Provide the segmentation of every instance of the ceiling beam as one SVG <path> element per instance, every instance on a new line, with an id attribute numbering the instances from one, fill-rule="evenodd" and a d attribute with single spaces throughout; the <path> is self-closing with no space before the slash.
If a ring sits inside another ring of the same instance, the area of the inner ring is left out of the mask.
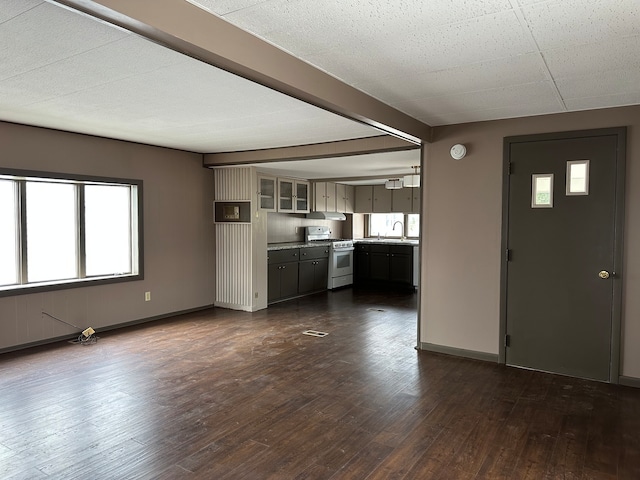
<path id="1" fill-rule="evenodd" d="M 384 133 L 418 144 L 430 141 L 430 126 L 382 102 L 280 49 L 216 16 L 182 0 L 52 0 L 58 3 L 131 31 L 159 44 L 323 109 L 373 127 Z"/>
<path id="2" fill-rule="evenodd" d="M 254 150 L 205 154 L 203 162 L 205 167 L 212 167 L 234 165 L 276 162 L 341 157 L 367 154 L 392 152 L 419 149 L 417 145 L 395 137 L 385 135 L 381 136 L 313 144 Z"/>

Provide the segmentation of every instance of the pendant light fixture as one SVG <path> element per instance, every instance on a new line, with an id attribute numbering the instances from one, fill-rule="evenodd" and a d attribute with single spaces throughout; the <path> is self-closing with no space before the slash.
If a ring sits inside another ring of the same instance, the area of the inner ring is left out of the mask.
<path id="1" fill-rule="evenodd" d="M 385 182 L 385 188 L 388 189 L 401 189 L 403 186 L 403 181 L 397 178 L 395 179 L 390 179 Z"/>
<path id="2" fill-rule="evenodd" d="M 411 188 L 416 187 L 420 187 L 420 175 L 418 172 L 419 166 L 411 166 L 414 170 L 414 174 L 412 174 L 404 176 L 403 181 L 404 187 L 409 187 Z"/>

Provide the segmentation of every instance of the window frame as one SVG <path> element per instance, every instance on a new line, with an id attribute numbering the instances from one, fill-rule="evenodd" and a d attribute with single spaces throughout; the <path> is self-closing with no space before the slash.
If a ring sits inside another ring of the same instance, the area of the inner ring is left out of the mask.
<path id="1" fill-rule="evenodd" d="M 406 239 L 419 240 L 420 236 L 408 236 L 408 215 L 421 215 L 416 213 L 402 213 L 403 217 L 403 233 L 396 235 L 388 235 L 380 238 L 395 239 L 401 239 L 403 234 Z M 377 235 L 371 236 L 371 215 L 382 215 L 401 214 L 401 212 L 390 212 L 388 213 L 370 213 L 366 215 L 367 219 L 365 223 L 365 238 L 377 238 Z"/>
<path id="2" fill-rule="evenodd" d="M 17 258 L 19 271 L 18 276 L 19 283 L 23 281 L 23 275 L 27 268 L 26 231 L 26 182 L 30 180 L 68 183 L 83 186 L 88 184 L 109 185 L 121 185 L 133 187 L 131 198 L 131 218 L 132 272 L 125 274 L 114 274 L 87 277 L 85 270 L 84 226 L 85 218 L 83 205 L 84 188 L 76 188 L 76 236 L 79 244 L 77 252 L 78 262 L 78 274 L 77 278 L 31 283 L 20 283 L 0 286 L 0 297 L 12 296 L 116 283 L 144 280 L 143 191 L 143 181 L 139 179 L 120 178 L 15 169 L 0 168 L 0 178 L 18 182 L 16 194 L 18 202 L 17 209 L 17 223 L 19 233 Z"/>

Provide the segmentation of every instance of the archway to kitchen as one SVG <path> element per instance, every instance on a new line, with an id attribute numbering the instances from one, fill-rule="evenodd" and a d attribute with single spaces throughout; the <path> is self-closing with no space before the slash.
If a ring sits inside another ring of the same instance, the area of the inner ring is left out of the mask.
<path id="1" fill-rule="evenodd" d="M 393 138 L 385 138 L 385 148 L 371 153 L 300 160 L 274 161 L 249 165 L 256 171 L 258 213 L 266 217 L 268 307 L 273 310 L 292 303 L 309 306 L 308 296 L 327 299 L 343 306 L 349 303 L 361 303 L 361 309 L 372 315 L 410 316 L 410 325 L 406 330 L 406 337 L 415 346 L 418 314 L 420 219 L 421 195 L 420 181 L 421 148 Z M 205 161 L 214 161 L 213 156 L 207 156 Z M 282 157 L 285 149 L 277 153 Z"/>

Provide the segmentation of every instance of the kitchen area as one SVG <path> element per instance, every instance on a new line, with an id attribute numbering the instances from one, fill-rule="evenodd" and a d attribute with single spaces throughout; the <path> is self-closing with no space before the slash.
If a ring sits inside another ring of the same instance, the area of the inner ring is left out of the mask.
<path id="1" fill-rule="evenodd" d="M 413 295 L 418 290 L 421 192 L 417 167 L 405 167 L 406 175 L 350 176 L 326 178 L 326 159 L 322 159 L 322 171 L 314 174 L 296 169 L 297 162 L 280 162 L 286 167 L 276 171 L 271 162 L 260 165 L 214 167 L 214 211 L 216 267 L 216 306 L 253 312 L 281 302 L 321 292 L 351 289 L 355 291 L 377 290 L 384 291 L 395 290 Z M 405 163 L 412 162 L 420 152 L 415 150 L 406 155 Z M 388 164 L 387 157 L 380 159 L 379 164 Z M 307 160 L 303 166 L 313 165 L 314 160 Z"/>
<path id="2" fill-rule="evenodd" d="M 259 204 L 262 210 L 268 210 L 267 228 L 268 305 L 317 292 L 344 288 L 376 288 L 417 291 L 418 285 L 418 264 L 420 187 L 402 187 L 399 179 L 356 185 L 337 182 L 317 182 L 258 174 L 258 182 L 260 187 Z"/>

